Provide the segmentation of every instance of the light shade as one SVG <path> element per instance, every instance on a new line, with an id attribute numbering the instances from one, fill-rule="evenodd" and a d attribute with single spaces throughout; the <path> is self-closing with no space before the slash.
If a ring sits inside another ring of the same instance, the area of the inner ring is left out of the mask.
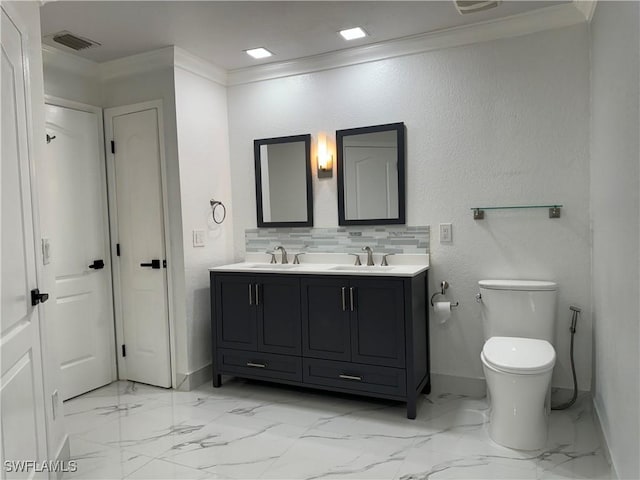
<path id="1" fill-rule="evenodd" d="M 319 134 L 317 144 L 317 170 L 318 178 L 328 178 L 332 177 L 333 171 L 333 156 L 331 153 L 327 144 L 326 135 L 322 134 Z"/>
<path id="2" fill-rule="evenodd" d="M 245 50 L 246 53 L 252 57 L 256 59 L 260 59 L 269 57 L 273 55 L 273 53 L 262 47 L 258 47 L 260 48 L 257 48 Z"/>
<path id="3" fill-rule="evenodd" d="M 360 27 L 356 27 L 354 28 L 346 29 L 339 32 L 342 37 L 346 40 L 352 40 L 365 37 L 368 34 Z"/>

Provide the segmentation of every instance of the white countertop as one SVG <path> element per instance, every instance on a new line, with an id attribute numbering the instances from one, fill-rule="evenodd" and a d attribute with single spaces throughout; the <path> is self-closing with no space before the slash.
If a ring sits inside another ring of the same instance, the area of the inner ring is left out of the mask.
<path id="1" fill-rule="evenodd" d="M 305 253 L 299 257 L 300 264 L 292 264 L 296 252 L 288 252 L 289 263 L 282 265 L 279 252 L 276 256 L 278 263 L 274 264 L 269 263 L 270 255 L 259 253 L 248 253 L 244 262 L 209 268 L 214 272 L 261 273 L 341 275 L 384 276 L 412 277 L 429 269 L 429 254 L 394 254 L 387 257 L 388 266 L 380 266 L 382 254 L 373 254 L 375 266 L 366 266 L 366 254 L 360 254 L 361 266 L 354 265 L 355 256 L 347 254 L 319 253 Z"/>

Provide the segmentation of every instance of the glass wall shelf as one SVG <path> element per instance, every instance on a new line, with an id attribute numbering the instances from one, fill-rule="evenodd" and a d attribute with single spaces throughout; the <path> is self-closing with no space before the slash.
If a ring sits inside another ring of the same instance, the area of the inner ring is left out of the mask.
<path id="1" fill-rule="evenodd" d="M 533 205 L 511 206 L 504 206 L 482 207 L 472 207 L 471 209 L 474 215 L 474 219 L 477 220 L 484 219 L 485 210 L 495 210 L 518 209 L 535 209 L 548 208 L 549 212 L 549 218 L 560 218 L 561 214 L 561 209 L 563 205 L 555 204 L 551 205 Z"/>

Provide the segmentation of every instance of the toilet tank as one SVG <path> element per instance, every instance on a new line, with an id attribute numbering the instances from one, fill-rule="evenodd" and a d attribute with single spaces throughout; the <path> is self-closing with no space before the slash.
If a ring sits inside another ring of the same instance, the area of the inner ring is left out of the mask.
<path id="1" fill-rule="evenodd" d="M 493 336 L 506 336 L 542 339 L 554 344 L 557 283 L 547 281 L 519 280 L 480 280 L 478 284 L 480 289 L 482 318 L 485 341 Z"/>

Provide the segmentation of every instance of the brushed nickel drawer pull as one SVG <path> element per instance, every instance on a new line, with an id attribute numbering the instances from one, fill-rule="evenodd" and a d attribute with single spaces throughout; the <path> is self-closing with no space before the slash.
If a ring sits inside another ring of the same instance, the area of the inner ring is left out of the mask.
<path id="1" fill-rule="evenodd" d="M 339 378 L 343 379 L 359 381 L 362 381 L 362 377 L 358 376 L 347 375 L 345 374 L 341 374 L 340 373 Z"/>
<path id="2" fill-rule="evenodd" d="M 342 299 L 342 310 L 345 311 L 346 311 L 346 287 L 342 287 L 341 289 Z"/>
<path id="3" fill-rule="evenodd" d="M 248 284 L 248 290 L 249 300 L 249 304 L 250 306 L 253 305 L 253 297 L 252 288 L 252 284 Z"/>
<path id="4" fill-rule="evenodd" d="M 249 367 L 262 368 L 266 368 L 267 366 L 266 362 L 265 364 L 251 362 L 247 362 L 246 366 L 247 365 Z"/>
<path id="5" fill-rule="evenodd" d="M 350 309 L 353 313 L 354 309 L 354 288 L 352 287 L 350 287 Z"/>
<path id="6" fill-rule="evenodd" d="M 259 284 L 256 283 L 255 286 L 255 304 L 256 306 L 260 304 L 259 293 Z"/>

